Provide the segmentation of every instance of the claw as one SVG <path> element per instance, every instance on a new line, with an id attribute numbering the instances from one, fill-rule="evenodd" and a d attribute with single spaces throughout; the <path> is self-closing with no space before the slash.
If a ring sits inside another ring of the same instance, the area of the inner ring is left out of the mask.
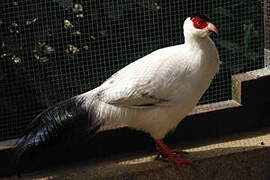
<path id="1" fill-rule="evenodd" d="M 192 161 L 188 159 L 184 159 L 184 158 L 177 156 L 177 154 L 183 154 L 187 153 L 181 150 L 174 149 L 170 149 L 162 140 L 156 140 L 156 148 L 158 152 L 158 157 L 166 157 L 170 162 L 174 163 L 179 171 L 180 175 L 184 178 L 184 171 L 182 166 L 183 164 L 190 165 L 193 167 L 195 167 Z"/>

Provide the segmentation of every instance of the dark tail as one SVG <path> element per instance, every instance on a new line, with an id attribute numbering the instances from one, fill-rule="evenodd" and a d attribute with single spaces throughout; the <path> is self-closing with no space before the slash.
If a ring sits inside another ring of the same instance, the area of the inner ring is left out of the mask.
<path id="1" fill-rule="evenodd" d="M 33 153 L 38 151 L 47 146 L 49 146 L 60 142 L 71 143 L 79 140 L 84 137 L 93 135 L 97 131 L 101 124 L 95 117 L 94 107 L 91 102 L 86 102 L 86 98 L 82 96 L 78 96 L 58 104 L 46 110 L 37 116 L 30 125 L 25 135 L 21 139 L 17 141 L 17 144 L 14 150 L 13 163 L 16 169 L 16 171 L 20 171 L 21 164 L 23 160 Z"/>

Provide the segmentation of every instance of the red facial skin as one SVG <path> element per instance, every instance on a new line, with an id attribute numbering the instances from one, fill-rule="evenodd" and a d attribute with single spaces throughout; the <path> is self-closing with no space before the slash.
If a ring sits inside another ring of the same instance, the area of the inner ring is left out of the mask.
<path id="1" fill-rule="evenodd" d="M 197 17 L 196 18 L 192 18 L 193 26 L 197 29 L 203 29 L 207 27 L 208 26 L 208 22 L 204 19 Z"/>

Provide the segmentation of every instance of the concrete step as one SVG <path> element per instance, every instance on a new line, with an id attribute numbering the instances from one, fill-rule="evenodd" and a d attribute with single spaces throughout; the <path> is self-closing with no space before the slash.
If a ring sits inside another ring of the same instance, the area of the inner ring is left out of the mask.
<path id="1" fill-rule="evenodd" d="M 225 137 L 219 138 L 213 138 L 205 140 L 182 143 L 181 146 L 185 151 L 189 152 L 186 157 L 193 160 L 196 167 L 195 169 L 188 166 L 184 166 L 185 179 L 190 180 L 270 180 L 270 128 L 250 132 L 240 133 Z M 134 179 L 139 180 L 160 179 L 183 179 L 179 173 L 175 166 L 161 159 L 157 160 L 155 154 L 145 154 L 141 153 L 130 153 L 102 159 L 88 160 L 84 162 L 78 162 L 70 164 L 53 167 L 25 174 L 20 180 L 63 180 L 72 179 L 76 180 L 109 179 Z M 16 176 L 3 178 L 3 180 L 13 180 L 18 178 Z"/>

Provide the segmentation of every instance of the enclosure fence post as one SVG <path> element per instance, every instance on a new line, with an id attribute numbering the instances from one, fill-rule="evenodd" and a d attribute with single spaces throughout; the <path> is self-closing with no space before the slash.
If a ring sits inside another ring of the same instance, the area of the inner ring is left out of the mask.
<path id="1" fill-rule="evenodd" d="M 265 67 L 266 67 L 270 68 L 270 0 L 264 0 L 263 4 L 264 14 L 264 57 Z"/>

